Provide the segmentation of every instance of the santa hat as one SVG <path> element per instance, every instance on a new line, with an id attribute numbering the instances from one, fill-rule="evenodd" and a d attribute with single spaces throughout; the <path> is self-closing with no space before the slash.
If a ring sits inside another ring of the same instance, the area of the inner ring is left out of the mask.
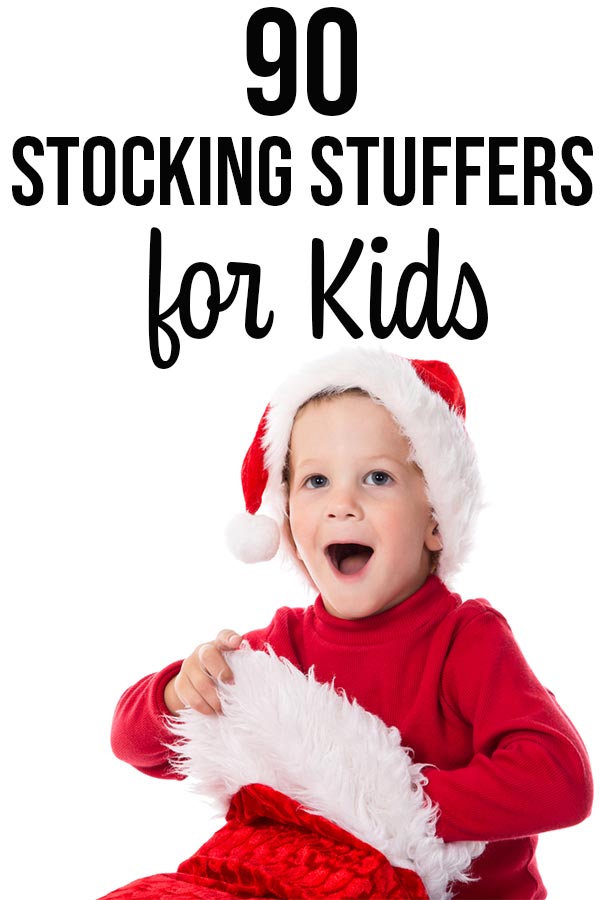
<path id="1" fill-rule="evenodd" d="M 245 562 L 257 562 L 272 558 L 278 550 L 282 525 L 287 513 L 287 495 L 283 477 L 294 419 L 299 408 L 316 395 L 341 393 L 353 388 L 361 389 L 386 407 L 411 445 L 413 459 L 423 472 L 428 496 L 437 522 L 443 547 L 439 554 L 437 574 L 446 582 L 462 565 L 470 549 L 475 521 L 481 506 L 481 482 L 474 448 L 465 428 L 465 399 L 457 377 L 447 363 L 403 358 L 382 350 L 350 349 L 311 362 L 282 384 L 265 410 L 242 466 L 242 485 L 247 512 L 236 517 L 227 527 L 227 542 L 235 556 Z M 270 516 L 256 514 L 263 505 L 269 508 Z"/>

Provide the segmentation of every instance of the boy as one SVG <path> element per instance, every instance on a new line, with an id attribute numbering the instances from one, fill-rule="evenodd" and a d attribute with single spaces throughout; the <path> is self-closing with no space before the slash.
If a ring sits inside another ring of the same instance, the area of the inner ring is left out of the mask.
<path id="1" fill-rule="evenodd" d="M 399 729 L 403 744 L 413 749 L 415 762 L 427 764 L 424 802 L 434 802 L 439 810 L 435 833 L 445 842 L 486 842 L 486 849 L 473 863 L 470 882 L 454 886 L 456 898 L 540 898 L 547 897 L 535 861 L 536 833 L 577 823 L 589 814 L 592 793 L 590 768 L 584 746 L 569 720 L 531 672 L 502 616 L 483 600 L 462 601 L 445 586 L 466 556 L 482 499 L 475 455 L 464 426 L 465 400 L 453 371 L 443 363 L 401 359 L 388 353 L 352 350 L 313 363 L 284 384 L 265 413 L 244 462 L 242 477 L 247 513 L 230 528 L 230 544 L 245 562 L 269 558 L 276 553 L 280 529 L 287 548 L 320 593 L 308 609 L 279 609 L 269 627 L 244 636 L 255 651 L 270 647 L 304 673 L 313 667 L 317 682 L 331 683 L 384 722 Z M 221 632 L 216 641 L 200 645 L 187 659 L 139 682 L 120 700 L 112 733 L 115 753 L 148 774 L 173 778 L 164 716 L 190 707 L 208 715 L 222 711 L 216 684 L 233 679 L 224 651 L 237 648 L 242 639 L 233 632 Z M 273 509 L 277 521 L 256 514 L 264 499 Z"/>

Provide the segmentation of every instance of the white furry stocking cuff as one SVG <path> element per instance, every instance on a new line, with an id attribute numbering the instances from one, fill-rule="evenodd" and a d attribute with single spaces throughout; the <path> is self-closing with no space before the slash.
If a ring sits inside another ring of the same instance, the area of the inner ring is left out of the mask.
<path id="1" fill-rule="evenodd" d="M 311 670 L 307 676 L 272 652 L 254 652 L 246 646 L 226 655 L 236 683 L 218 687 L 224 712 L 222 716 L 208 716 L 186 709 L 170 726 L 183 743 L 176 745 L 178 770 L 192 779 L 198 792 L 212 801 L 219 813 L 224 814 L 233 795 L 243 786 L 259 782 L 298 801 L 304 808 L 329 820 L 384 854 L 391 864 L 418 872 L 432 900 L 448 900 L 450 882 L 468 880 L 467 871 L 472 860 L 484 850 L 483 842 L 445 843 L 435 835 L 436 809 L 424 792 L 423 764 L 413 763 L 410 751 L 402 747 L 398 730 L 391 728 L 330 685 L 317 683 Z"/>

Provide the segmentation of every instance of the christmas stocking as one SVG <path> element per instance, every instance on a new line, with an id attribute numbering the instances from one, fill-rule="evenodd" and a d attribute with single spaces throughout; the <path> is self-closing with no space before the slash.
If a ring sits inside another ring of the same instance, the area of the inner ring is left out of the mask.
<path id="1" fill-rule="evenodd" d="M 174 873 L 143 878 L 105 896 L 102 900 L 162 900 L 169 898 L 321 898 L 400 898 L 404 900 L 448 900 L 453 880 L 466 880 L 470 861 L 482 852 L 484 844 L 470 842 L 445 844 L 435 834 L 436 811 L 422 789 L 427 779 L 401 743 L 399 733 L 328 685 L 321 684 L 273 654 L 244 648 L 227 655 L 236 683 L 219 687 L 224 715 L 210 717 L 186 709 L 173 723 L 177 769 L 189 777 L 196 790 L 226 816 L 226 824 Z"/>

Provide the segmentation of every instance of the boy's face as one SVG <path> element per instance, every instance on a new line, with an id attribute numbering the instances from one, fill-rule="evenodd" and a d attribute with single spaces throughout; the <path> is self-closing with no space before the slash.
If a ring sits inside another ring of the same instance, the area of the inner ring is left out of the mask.
<path id="1" fill-rule="evenodd" d="M 416 465 L 408 461 L 410 446 L 386 408 L 361 395 L 346 394 L 309 404 L 298 413 L 292 431 L 290 447 L 289 501 L 290 529 L 297 553 L 320 592 L 326 609 L 339 618 L 354 619 L 380 613 L 402 602 L 423 584 L 430 570 L 430 553 L 442 548 L 426 494 L 423 476 Z"/>

